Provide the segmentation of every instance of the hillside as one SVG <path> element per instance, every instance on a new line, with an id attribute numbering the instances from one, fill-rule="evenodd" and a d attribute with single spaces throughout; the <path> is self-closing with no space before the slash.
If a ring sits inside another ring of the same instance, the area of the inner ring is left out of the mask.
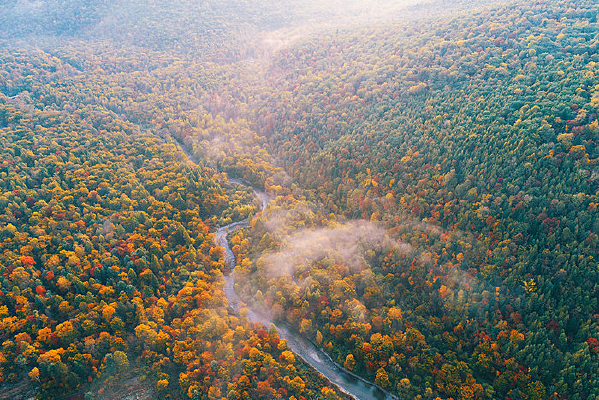
<path id="1" fill-rule="evenodd" d="M 599 242 L 599 73 L 597 5 L 586 0 L 497 3 L 490 7 L 473 1 L 401 3 L 353 2 L 346 4 L 291 0 L 274 5 L 264 1 L 140 2 L 133 0 L 95 2 L 43 0 L 6 3 L 0 6 L 0 210 L 0 399 L 34 391 L 39 398 L 124 396 L 139 393 L 168 398 L 219 399 L 332 399 L 349 397 L 291 351 L 274 327 L 252 322 L 247 313 L 261 311 L 313 342 L 346 369 L 404 399 L 593 398 L 599 395 L 599 287 L 597 246 Z M 248 305 L 237 313 L 225 293 L 223 276 L 230 273 L 223 248 L 216 244 L 216 229 L 247 218 L 249 225 L 230 234 L 227 241 L 235 257 L 236 292 Z M 274 198 L 263 211 L 251 188 L 236 183 L 240 179 Z"/>
<path id="2" fill-rule="evenodd" d="M 542 3 L 510 5 L 419 26 L 404 24 L 346 32 L 305 41 L 280 55 L 269 70 L 268 95 L 255 98 L 255 129 L 265 134 L 274 153 L 320 215 L 337 220 L 365 219 L 390 229 L 393 238 L 412 247 L 407 252 L 384 246 L 360 268 L 354 268 L 337 246 L 353 244 L 351 238 L 315 257 L 321 251 L 297 242 L 297 235 L 337 235 L 338 227 L 308 215 L 282 217 L 285 222 L 305 230 L 271 229 L 267 219 L 252 232 L 251 248 L 276 249 L 275 256 L 294 254 L 289 278 L 272 277 L 267 256 L 257 267 L 256 285 L 268 308 L 281 307 L 281 317 L 328 347 L 341 364 L 348 359 L 356 371 L 374 380 L 378 379 L 410 397 L 430 389 L 452 397 L 544 397 L 546 392 L 569 398 L 591 398 L 597 389 L 597 271 L 599 160 L 597 109 L 599 103 L 596 6 L 579 2 L 565 5 Z M 276 237 L 275 244 L 262 245 L 266 234 Z M 360 320 L 355 313 L 356 301 L 364 310 Z"/>

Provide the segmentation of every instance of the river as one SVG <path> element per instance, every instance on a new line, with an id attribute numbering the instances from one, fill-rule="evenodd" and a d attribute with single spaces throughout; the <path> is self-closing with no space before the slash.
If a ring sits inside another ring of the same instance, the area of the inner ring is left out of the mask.
<path id="1" fill-rule="evenodd" d="M 277 323 L 275 325 L 281 339 L 286 339 L 288 346 L 291 350 L 319 372 L 342 391 L 355 399 L 362 400 L 397 400 L 398 398 L 380 387 L 344 369 L 337 364 L 323 351 L 310 341 L 304 338 L 285 324 Z M 235 290 L 235 258 L 227 239 L 228 234 L 248 225 L 248 221 L 244 220 L 219 228 L 216 233 L 216 243 L 225 249 L 225 263 L 231 273 L 225 277 L 225 284 L 224 291 L 231 307 L 237 314 L 244 305 L 248 311 L 246 317 L 251 321 L 261 323 L 267 327 L 273 323 L 269 316 L 252 309 L 243 304 Z M 261 209 L 263 212 L 271 199 L 267 193 L 252 187 L 255 195 L 261 202 Z M 229 179 L 230 183 L 251 187 L 247 182 L 237 179 Z"/>
<path id="2" fill-rule="evenodd" d="M 251 309 L 244 304 L 235 291 L 235 258 L 227 239 L 228 234 L 249 225 L 246 219 L 216 229 L 216 244 L 225 249 L 225 264 L 231 272 L 224 278 L 225 282 L 224 291 L 232 310 L 238 313 L 243 305 L 248 311 L 246 317 L 251 321 L 261 323 L 267 327 L 274 324 L 279 334 L 280 338 L 285 339 L 289 348 L 296 354 L 320 373 L 343 392 L 357 400 L 399 400 L 397 396 L 390 393 L 379 386 L 356 375 L 346 370 L 333 361 L 327 354 L 313 343 L 300 335 L 285 324 L 273 323 L 270 317 Z M 229 183 L 252 188 L 255 195 L 261 202 L 261 211 L 265 210 L 272 198 L 269 194 L 254 187 L 249 183 L 241 179 L 229 179 Z M 173 138 L 177 146 L 187 157 L 191 163 L 197 164 L 194 156 L 188 152 L 177 140 Z"/>

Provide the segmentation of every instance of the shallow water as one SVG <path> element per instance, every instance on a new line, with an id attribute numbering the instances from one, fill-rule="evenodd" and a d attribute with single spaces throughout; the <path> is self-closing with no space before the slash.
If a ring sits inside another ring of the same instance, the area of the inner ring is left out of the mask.
<path id="1" fill-rule="evenodd" d="M 374 384 L 348 372 L 332 361 L 330 357 L 314 344 L 283 324 L 277 322 L 275 326 L 281 338 L 286 340 L 290 349 L 334 384 L 343 392 L 358 400 L 369 400 L 397 399 L 398 398 Z M 237 314 L 243 306 L 248 310 L 247 317 L 250 321 L 261 323 L 268 328 L 273 322 L 269 316 L 251 309 L 244 304 L 235 291 L 235 274 L 234 272 L 225 277 L 225 284 L 224 291 L 230 306 Z M 235 266 L 235 257 L 228 243 L 227 235 L 235 230 L 248 226 L 248 220 L 243 220 L 218 229 L 216 233 L 216 243 L 225 249 L 225 263 L 229 270 L 233 271 Z M 253 188 L 255 195 L 262 201 L 262 212 L 272 198 L 266 193 Z M 250 186 L 246 181 L 232 178 L 229 182 L 246 186 Z"/>

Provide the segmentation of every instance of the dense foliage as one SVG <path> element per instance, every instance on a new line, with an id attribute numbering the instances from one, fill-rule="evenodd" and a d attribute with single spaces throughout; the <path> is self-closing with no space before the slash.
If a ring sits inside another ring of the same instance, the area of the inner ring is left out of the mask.
<path id="1" fill-rule="evenodd" d="M 0 383 L 9 386 L 25 380 L 42 399 L 86 391 L 91 398 L 130 376 L 142 376 L 160 397 L 226 399 L 330 399 L 346 397 L 293 354 L 274 329 L 255 324 L 230 309 L 223 290 L 224 253 L 215 243 L 216 228 L 248 218 L 250 226 L 229 236 L 236 259 L 237 291 L 252 308 L 268 312 L 323 348 L 339 364 L 404 398 L 557 398 L 581 399 L 599 397 L 599 287 L 597 246 L 599 242 L 598 7 L 591 1 L 517 2 L 448 17 L 440 9 L 416 21 L 331 31 L 290 45 L 295 33 L 268 31 L 296 21 L 323 21 L 330 15 L 294 2 L 201 2 L 82 2 L 46 1 L 1 5 L 0 90 Z M 228 184 L 229 177 L 241 178 L 276 197 L 262 213 L 251 189 Z M 419 6 L 405 12 L 414 17 Z"/>
<path id="2" fill-rule="evenodd" d="M 302 248 L 300 261 L 287 277 L 272 276 L 266 266 L 255 266 L 258 297 L 290 323 L 328 349 L 337 361 L 403 395 L 436 394 L 454 398 L 543 397 L 593 398 L 599 386 L 597 245 L 599 241 L 598 194 L 599 131 L 596 118 L 599 104 L 596 5 L 579 1 L 560 5 L 542 2 L 495 9 L 430 25 L 406 25 L 347 32 L 306 41 L 281 54 L 270 69 L 270 94 L 256 99 L 255 128 L 264 131 L 288 171 L 321 213 L 378 221 L 412 249 L 403 252 L 384 247 L 357 270 L 340 263 L 340 251 L 312 258 L 313 248 Z M 265 224 L 257 224 L 250 246 L 296 252 L 295 239 Z M 331 225 L 297 212 L 282 221 L 296 227 Z M 275 240 L 265 244 L 265 232 Z"/>
<path id="3" fill-rule="evenodd" d="M 199 110 L 172 110 L 189 99 L 187 80 L 169 87 L 191 67 L 158 57 L 153 62 L 169 64 L 148 77 L 138 74 L 139 59 L 95 58 L 76 44 L 60 49 L 56 57 L 45 51 L 4 50 L 1 54 L 0 137 L 0 282 L 0 383 L 11 384 L 25 379 L 38 388 L 39 398 L 60 397 L 83 389 L 101 397 L 104 388 L 134 374 L 147 378 L 159 395 L 180 398 L 286 398 L 343 397 L 291 353 L 276 332 L 255 326 L 243 316 L 229 314 L 223 288 L 224 256 L 213 240 L 216 227 L 255 213 L 259 207 L 250 190 L 226 185 L 227 175 L 189 160 L 169 133 L 183 139 L 184 124 L 177 119 L 181 116 L 213 126 L 225 126 L 225 121 L 213 122 Z M 70 61 L 79 61 L 76 69 Z"/>

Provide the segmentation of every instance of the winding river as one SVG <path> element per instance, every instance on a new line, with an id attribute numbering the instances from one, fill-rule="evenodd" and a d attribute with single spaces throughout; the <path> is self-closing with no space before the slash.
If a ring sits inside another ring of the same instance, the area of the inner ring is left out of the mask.
<path id="1" fill-rule="evenodd" d="M 277 323 L 275 325 L 280 337 L 286 340 L 288 346 L 291 350 L 319 372 L 342 391 L 357 400 L 366 400 L 370 399 L 379 400 L 397 400 L 397 397 L 378 386 L 342 368 L 312 342 L 304 338 L 284 324 Z M 235 291 L 235 273 L 231 272 L 225 279 L 224 291 L 230 306 L 235 312 L 239 312 L 243 304 L 248 310 L 247 318 L 251 321 L 261 323 L 268 327 L 272 322 L 268 316 L 248 308 L 242 302 Z M 219 228 L 216 233 L 216 243 L 225 249 L 225 262 L 230 271 L 234 271 L 235 263 L 235 258 L 227 239 L 228 234 L 248 225 L 247 219 Z M 263 212 L 271 199 L 268 194 L 253 187 L 243 180 L 232 179 L 228 182 L 252 188 L 256 197 L 260 199 Z"/>
<path id="2" fill-rule="evenodd" d="M 286 340 L 289 348 L 306 362 L 319 372 L 343 392 L 357 400 L 399 400 L 397 396 L 390 393 L 381 387 L 350 372 L 338 365 L 323 351 L 310 341 L 304 338 L 285 324 L 277 323 L 275 326 L 281 338 Z M 243 305 L 248 311 L 246 317 L 251 321 L 260 323 L 268 327 L 273 323 L 270 317 L 247 307 L 235 292 L 235 258 L 228 242 L 227 236 L 238 229 L 249 226 L 248 220 L 246 219 L 216 229 L 216 244 L 225 248 L 225 263 L 231 273 L 224 277 L 225 283 L 224 292 L 233 311 L 238 313 Z M 261 202 L 261 211 L 265 210 L 272 197 L 268 194 L 254 187 L 243 179 L 229 179 L 229 183 L 252 188 L 255 195 Z M 187 151 L 183 145 L 173 138 L 174 142 L 193 164 L 197 164 L 194 156 Z"/>

